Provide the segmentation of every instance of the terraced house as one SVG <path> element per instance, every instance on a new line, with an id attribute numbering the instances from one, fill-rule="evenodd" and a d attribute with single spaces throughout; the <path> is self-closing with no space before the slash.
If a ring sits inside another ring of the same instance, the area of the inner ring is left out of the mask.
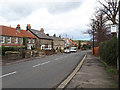
<path id="1" fill-rule="evenodd" d="M 53 36 L 49 36 L 53 41 L 53 48 L 56 50 L 64 50 L 64 47 L 65 43 L 63 39 L 62 39 L 60 34 L 59 37 L 56 37 L 55 33 Z"/>
<path id="2" fill-rule="evenodd" d="M 0 30 L 1 34 L 0 32 L 1 41 L 0 39 L 0 44 L 6 47 L 15 46 L 25 46 L 24 43 L 25 42 L 27 47 L 27 49 L 32 49 L 30 48 L 35 47 L 36 39 L 37 38 L 30 33 L 25 30 L 22 30 L 20 27 L 20 25 L 16 25 L 18 26 L 15 28 L 7 26 L 0 25 Z M 24 39 L 25 37 L 25 40 Z"/>
<path id="3" fill-rule="evenodd" d="M 27 26 L 27 31 L 28 31 L 37 38 L 36 43 L 36 45 L 37 49 L 46 50 L 51 50 L 52 48 L 52 39 L 44 33 L 44 29 L 42 28 L 39 30 L 31 29 L 31 27 L 29 23 Z"/>

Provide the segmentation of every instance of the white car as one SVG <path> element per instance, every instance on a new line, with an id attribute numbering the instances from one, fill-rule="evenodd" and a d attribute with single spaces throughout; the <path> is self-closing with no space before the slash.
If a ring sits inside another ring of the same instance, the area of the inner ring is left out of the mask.
<path id="1" fill-rule="evenodd" d="M 77 52 L 77 47 L 71 47 L 70 51 L 73 52 Z"/>
<path id="2" fill-rule="evenodd" d="M 66 53 L 70 53 L 70 49 L 65 49 L 64 52 Z"/>

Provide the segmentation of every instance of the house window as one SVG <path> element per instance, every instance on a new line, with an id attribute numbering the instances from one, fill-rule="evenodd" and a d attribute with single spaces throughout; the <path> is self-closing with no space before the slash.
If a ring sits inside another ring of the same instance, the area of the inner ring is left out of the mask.
<path id="1" fill-rule="evenodd" d="M 1 36 L 1 43 L 5 43 L 5 37 L 3 36 Z"/>
<path id="2" fill-rule="evenodd" d="M 51 45 L 48 45 L 48 48 L 51 49 Z"/>
<path id="3" fill-rule="evenodd" d="M 15 43 L 18 43 L 18 39 L 19 38 L 15 37 Z"/>
<path id="4" fill-rule="evenodd" d="M 23 44 L 23 38 L 20 38 L 20 43 Z"/>
<path id="5" fill-rule="evenodd" d="M 28 43 L 31 43 L 31 39 L 28 39 Z"/>
<path id="6" fill-rule="evenodd" d="M 36 40 L 32 39 L 32 42 L 35 43 L 35 41 Z"/>
<path id="7" fill-rule="evenodd" d="M 41 50 L 44 50 L 45 49 L 45 45 L 41 45 Z"/>
<path id="8" fill-rule="evenodd" d="M 11 43 L 11 37 L 8 37 L 8 43 Z"/>

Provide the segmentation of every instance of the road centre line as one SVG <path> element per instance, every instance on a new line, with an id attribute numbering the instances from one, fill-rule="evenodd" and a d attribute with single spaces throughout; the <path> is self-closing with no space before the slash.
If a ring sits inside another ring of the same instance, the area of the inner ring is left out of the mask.
<path id="1" fill-rule="evenodd" d="M 31 67 L 36 67 L 42 65 L 49 63 L 51 62 L 49 61 L 39 64 L 38 64 Z"/>
<path id="2" fill-rule="evenodd" d="M 15 70 L 14 72 L 13 72 L 0 76 L 0 78 L 10 75 L 17 73 Z"/>

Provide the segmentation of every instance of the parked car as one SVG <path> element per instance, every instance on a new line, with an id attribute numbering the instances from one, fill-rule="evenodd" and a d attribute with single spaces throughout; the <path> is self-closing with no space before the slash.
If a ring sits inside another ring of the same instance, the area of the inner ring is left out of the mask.
<path id="1" fill-rule="evenodd" d="M 70 49 L 66 49 L 65 48 L 64 53 L 70 53 Z"/>
<path id="2" fill-rule="evenodd" d="M 77 47 L 71 47 L 70 52 L 77 52 Z"/>

